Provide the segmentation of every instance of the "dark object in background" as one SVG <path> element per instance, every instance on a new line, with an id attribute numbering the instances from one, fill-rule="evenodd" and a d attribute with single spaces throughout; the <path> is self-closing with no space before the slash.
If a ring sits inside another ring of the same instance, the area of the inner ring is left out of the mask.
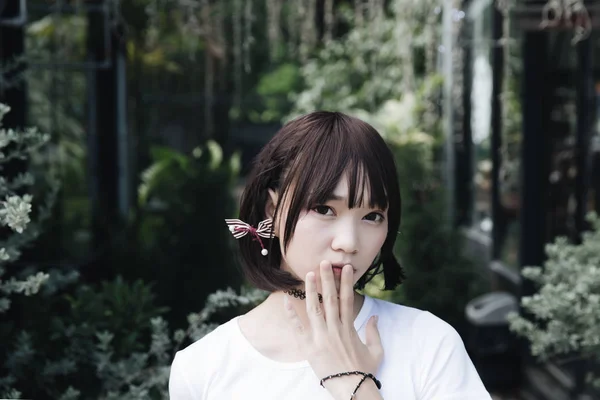
<path id="1" fill-rule="evenodd" d="M 6 0 L 0 0 L 0 17 L 1 15 L 3 10 L 6 5 Z"/>
<path id="2" fill-rule="evenodd" d="M 514 295 L 504 292 L 492 292 L 476 297 L 467 304 L 465 312 L 468 325 L 466 347 L 484 384 L 488 390 L 504 389 L 517 387 L 520 383 L 521 375 L 521 358 L 516 336 L 510 331 L 507 316 L 512 311 L 518 311 L 518 300 Z"/>

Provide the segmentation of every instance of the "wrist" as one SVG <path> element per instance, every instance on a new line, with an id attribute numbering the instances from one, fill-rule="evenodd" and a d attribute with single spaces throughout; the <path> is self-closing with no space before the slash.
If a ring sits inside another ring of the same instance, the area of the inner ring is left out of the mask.
<path id="1" fill-rule="evenodd" d="M 330 379 L 324 382 L 323 385 L 336 400 L 349 400 L 360 382 L 365 378 L 361 375 L 349 375 L 347 376 L 341 376 L 334 379 Z M 383 399 L 375 382 L 371 378 L 367 377 L 363 381 L 352 399 L 359 400 L 381 400 Z"/>
<path id="2" fill-rule="evenodd" d="M 375 383 L 372 379 L 368 378 L 360 385 L 353 399 L 358 400 L 384 400 L 380 393 L 380 391 Z M 351 397 L 348 395 L 346 395 L 346 399 L 349 399 Z"/>
<path id="3" fill-rule="evenodd" d="M 351 375 L 347 376 L 344 376 L 331 379 L 323 383 L 323 385 L 332 395 L 336 399 L 345 400 L 349 400 L 351 394 L 363 377 L 360 375 Z M 362 386 L 367 382 L 363 382 Z"/>

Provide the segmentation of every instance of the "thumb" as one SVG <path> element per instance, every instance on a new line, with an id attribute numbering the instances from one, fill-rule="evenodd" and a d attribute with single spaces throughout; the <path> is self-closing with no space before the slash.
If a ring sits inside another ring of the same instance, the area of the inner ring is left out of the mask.
<path id="1" fill-rule="evenodd" d="M 365 344 L 369 350 L 372 355 L 378 358 L 383 355 L 383 349 L 379 332 L 377 327 L 378 317 L 377 315 L 372 316 L 368 322 L 365 333 Z"/>

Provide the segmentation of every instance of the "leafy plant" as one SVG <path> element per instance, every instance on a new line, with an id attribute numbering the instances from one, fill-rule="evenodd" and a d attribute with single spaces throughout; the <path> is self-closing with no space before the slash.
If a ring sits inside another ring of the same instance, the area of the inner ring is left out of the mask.
<path id="1" fill-rule="evenodd" d="M 173 330 L 160 314 L 163 310 L 154 307 L 151 288 L 139 282 L 128 284 L 119 279 L 96 288 L 87 287 L 79 291 L 75 301 L 67 295 L 69 306 L 62 315 L 48 316 L 50 323 L 40 318 L 36 318 L 38 326 L 30 331 L 20 331 L 15 337 L 4 366 L 8 374 L 0 377 L 0 398 L 54 398 L 64 400 L 101 400 L 168 399 L 167 386 L 171 365 L 175 352 L 209 333 L 232 314 L 243 312 L 253 307 L 267 296 L 263 291 L 242 289 L 238 294 L 230 288 L 217 291 L 208 296 L 203 309 L 187 315 L 187 322 L 184 329 Z M 78 276 L 62 277 L 63 285 L 51 279 L 62 276 L 58 272 L 53 272 L 48 286 L 62 290 L 78 283 Z M 36 297 L 40 301 L 46 299 L 56 301 L 57 293 L 52 291 Z M 111 300 L 112 294 L 134 304 L 130 311 L 128 303 Z M 126 316 L 131 312 L 140 312 L 131 322 L 119 317 Z M 135 335 L 135 343 L 131 343 L 130 335 Z M 142 293 L 141 300 L 132 298 Z M 90 311 L 89 318 L 83 314 Z"/>
<path id="2" fill-rule="evenodd" d="M 58 184 L 48 195 L 45 202 L 39 207 L 37 221 L 32 221 L 31 217 L 33 196 L 26 191 L 31 191 L 35 181 L 33 171 L 22 168 L 25 172 L 15 174 L 6 170 L 12 166 L 12 172 L 16 162 L 22 162 L 26 160 L 48 141 L 49 137 L 32 128 L 21 131 L 3 128 L 2 119 L 11 109 L 0 103 L 0 173 L 0 199 L 0 224 L 11 229 L 7 237 L 0 242 L 0 313 L 6 312 L 10 307 L 10 300 L 8 296 L 15 293 L 30 295 L 36 293 L 43 282 L 49 278 L 47 274 L 40 272 L 22 277 L 15 273 L 8 275 L 7 264 L 16 262 L 21 256 L 22 250 L 33 242 L 39 236 L 39 224 L 48 217 L 50 209 L 55 200 Z"/>
<path id="3" fill-rule="evenodd" d="M 51 179 L 51 188 L 46 194 L 44 201 L 37 209 L 33 209 L 33 194 L 39 189 L 35 186 L 36 168 L 29 162 L 49 140 L 49 136 L 41 133 L 36 128 L 28 128 L 24 130 L 5 129 L 1 122 L 11 108 L 0 103 L 0 185 L 0 222 L 5 229 L 0 245 L 0 312 L 10 319 L 12 294 L 20 294 L 30 296 L 38 292 L 49 276 L 46 272 L 28 270 L 24 268 L 11 268 L 22 256 L 23 251 L 35 241 L 40 233 L 40 225 L 48 218 L 50 209 L 54 203 L 59 185 Z M 6 362 L 9 365 L 20 358 L 26 360 L 32 353 L 28 351 L 11 355 Z M 17 339 L 26 348 L 29 338 L 26 332 L 20 332 Z M 0 376 L 0 386 L 6 386 L 12 383 L 11 379 Z M 6 325 L 2 324 L 0 328 L 0 334 L 4 333 Z M 10 396 L 17 394 L 9 392 Z"/>
<path id="4" fill-rule="evenodd" d="M 260 79 L 256 86 L 256 92 L 261 100 L 257 105 L 249 106 L 248 114 L 252 122 L 261 123 L 279 122 L 286 115 L 290 112 L 293 105 L 289 98 L 289 94 L 295 90 L 299 90 L 301 82 L 299 69 L 298 65 L 290 63 L 285 63 L 278 66 L 272 71 L 263 75 Z"/>
<path id="5" fill-rule="evenodd" d="M 590 213 L 587 219 L 591 225 L 591 230 L 583 233 L 581 243 L 577 244 L 568 241 L 567 237 L 559 237 L 545 246 L 547 258 L 542 266 L 530 266 L 522 269 L 522 276 L 534 283 L 537 290 L 535 294 L 521 298 L 522 314 L 512 313 L 509 317 L 510 329 L 530 341 L 532 354 L 542 360 L 576 357 L 593 362 L 600 361 L 600 278 L 600 220 L 595 213 Z M 589 374 L 590 378 L 600 388 L 600 377 Z"/>
<path id="6" fill-rule="evenodd" d="M 149 286 L 139 281 L 130 284 L 118 278 L 113 281 L 91 286 L 82 284 L 79 274 L 73 270 L 66 272 L 56 269 L 51 269 L 46 283 L 37 295 L 20 301 L 16 305 L 20 313 L 28 318 L 11 321 L 2 325 L 3 357 L 6 361 L 0 367 L 0 390 L 8 384 L 21 390 L 27 398 L 58 398 L 67 382 L 78 382 L 90 395 L 100 390 L 101 384 L 97 377 L 93 354 L 96 349 L 96 334 L 105 331 L 113 332 L 115 336 L 112 346 L 115 357 L 127 357 L 133 352 L 143 350 L 151 340 L 150 320 L 163 314 L 165 309 L 154 306 L 154 295 Z"/>
<path id="7" fill-rule="evenodd" d="M 138 239 L 132 247 L 136 252 L 129 259 L 138 259 L 136 269 L 130 269 L 126 274 L 131 278 L 141 277 L 148 281 L 155 281 L 159 302 L 170 308 L 169 321 L 177 325 L 183 323 L 188 310 L 201 309 L 206 295 L 226 286 L 239 287 L 243 281 L 233 257 L 233 242 L 223 220 L 236 214 L 234 191 L 240 167 L 240 156 L 236 153 L 230 158 L 225 158 L 220 146 L 216 142 L 208 141 L 205 146 L 194 149 L 190 156 L 165 147 L 155 147 L 152 151 L 153 164 L 143 172 L 139 192 L 140 212 L 135 217 L 132 235 Z"/>
<path id="8" fill-rule="evenodd" d="M 85 285 L 77 288 L 74 294 L 69 294 L 65 296 L 69 304 L 70 313 L 67 323 L 89 328 L 91 333 L 108 330 L 118 338 L 112 342 L 115 354 L 123 356 L 133 351 L 139 351 L 143 346 L 144 332 L 143 328 L 152 318 L 162 315 L 167 311 L 167 307 L 155 307 L 155 295 L 152 290 L 153 285 L 147 284 L 140 280 L 130 283 L 125 282 L 119 275 L 115 280 L 101 283 L 98 288 Z"/>

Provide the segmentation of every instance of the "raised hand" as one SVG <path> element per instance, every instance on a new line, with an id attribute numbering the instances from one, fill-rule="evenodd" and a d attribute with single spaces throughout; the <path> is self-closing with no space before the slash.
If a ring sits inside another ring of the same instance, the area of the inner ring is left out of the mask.
<path id="1" fill-rule="evenodd" d="M 375 375 L 383 357 L 383 350 L 376 324 L 376 317 L 372 317 L 368 322 L 366 329 L 366 344 L 361 341 L 354 327 L 354 308 L 353 271 L 352 266 L 346 265 L 342 270 L 339 297 L 337 292 L 331 263 L 324 261 L 320 263 L 320 271 L 323 305 L 319 303 L 315 273 L 311 272 L 307 274 L 305 283 L 306 297 L 306 308 L 310 326 L 305 326 L 286 297 L 285 307 L 290 321 L 294 328 L 295 340 L 319 379 L 334 374 L 352 371 L 359 371 Z M 362 377 L 358 375 L 349 375 L 328 380 L 323 384 L 336 398 L 347 399 Z M 358 391 L 357 400 L 362 398 L 358 394 L 369 392 L 374 393 L 376 397 L 369 395 L 368 399 L 381 399 L 374 382 L 368 378 Z"/>

